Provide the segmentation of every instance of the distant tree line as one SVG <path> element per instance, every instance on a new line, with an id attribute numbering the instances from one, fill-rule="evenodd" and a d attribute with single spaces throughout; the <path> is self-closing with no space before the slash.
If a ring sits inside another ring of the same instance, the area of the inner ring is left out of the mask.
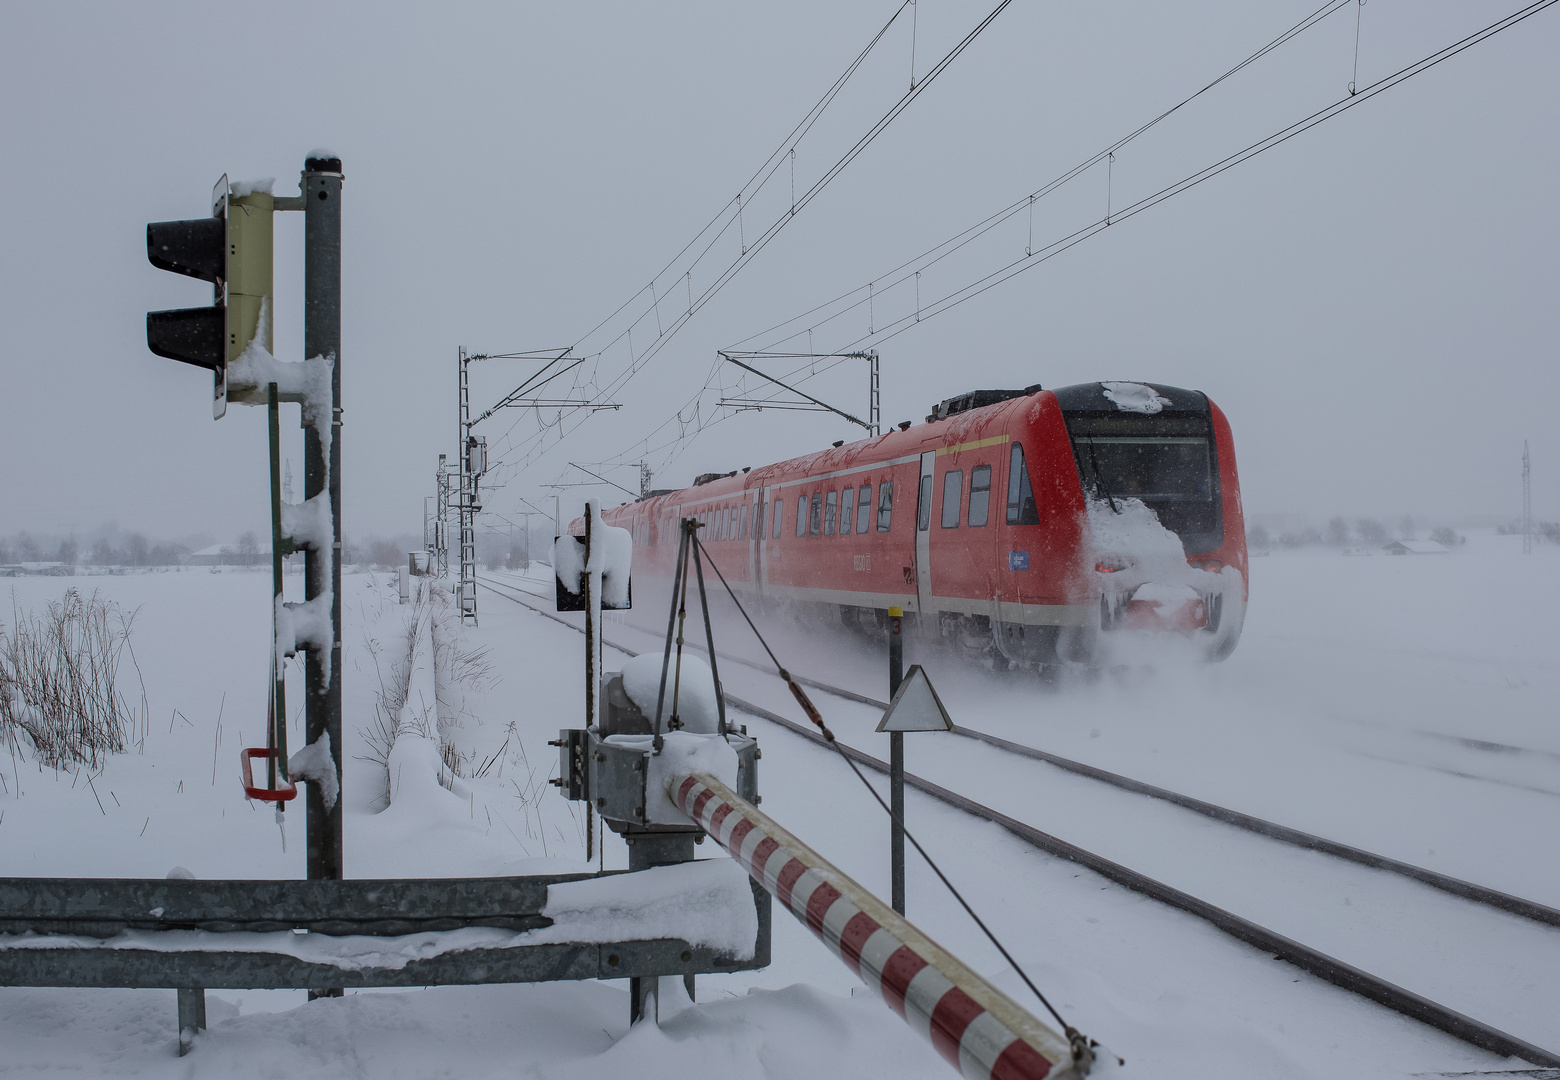
<path id="1" fill-rule="evenodd" d="M 1257 550 L 1269 550 L 1276 547 L 1289 549 L 1315 547 L 1379 549 L 1395 539 L 1418 539 L 1422 531 L 1413 516 L 1405 516 L 1400 520 L 1396 534 L 1380 521 L 1373 518 L 1359 518 L 1351 521 L 1341 516 L 1333 516 L 1323 530 L 1309 526 L 1279 532 L 1276 536 L 1262 524 L 1253 524 L 1247 530 L 1248 547 Z M 1427 538 L 1449 548 L 1464 543 L 1466 538 L 1448 527 L 1437 527 L 1425 533 Z"/>
<path id="2" fill-rule="evenodd" d="M 115 566 L 148 567 L 180 565 L 192 551 L 188 546 L 178 543 L 152 541 L 139 532 L 128 533 L 117 545 L 106 535 L 100 537 L 84 550 L 73 535 L 57 542 L 39 540 L 23 530 L 11 538 L 0 538 L 0 565 L 47 562 L 59 563 L 68 566 Z"/>
<path id="3" fill-rule="evenodd" d="M 1540 540 L 1552 543 L 1560 543 L 1560 523 L 1550 522 L 1534 522 L 1533 529 L 1535 537 Z M 1523 532 L 1520 524 L 1500 525 L 1496 530 L 1499 535 L 1519 535 Z"/>
<path id="4" fill-rule="evenodd" d="M 476 549 L 478 564 L 489 569 L 525 569 L 532 559 L 547 561 L 552 526 L 549 520 L 543 529 L 536 530 L 528 547 L 524 531 L 484 529 L 477 532 Z M 363 541 L 343 540 L 343 563 L 385 571 L 397 571 L 407 563 L 408 552 L 423 552 L 425 548 L 419 538 L 409 534 L 394 537 L 371 537 Z M 452 528 L 450 555 L 453 571 L 459 560 L 458 542 Z"/>

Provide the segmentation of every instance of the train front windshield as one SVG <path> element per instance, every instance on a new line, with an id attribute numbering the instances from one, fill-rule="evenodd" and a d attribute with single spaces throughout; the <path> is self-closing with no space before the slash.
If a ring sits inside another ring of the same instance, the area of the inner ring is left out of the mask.
<path id="1" fill-rule="evenodd" d="M 1164 500 L 1211 503 L 1214 489 L 1208 440 L 1204 437 L 1180 436 L 1147 436 L 1088 435 L 1074 438 L 1075 455 L 1085 490 L 1098 497 L 1111 498 L 1136 497 L 1152 504 Z"/>
<path id="2" fill-rule="evenodd" d="M 1083 489 L 1089 497 L 1114 502 L 1135 497 L 1153 510 L 1163 526 L 1181 537 L 1188 555 L 1215 550 L 1222 544 L 1223 535 L 1217 455 L 1204 423 L 1180 418 L 1121 418 L 1070 421 L 1074 455 Z"/>

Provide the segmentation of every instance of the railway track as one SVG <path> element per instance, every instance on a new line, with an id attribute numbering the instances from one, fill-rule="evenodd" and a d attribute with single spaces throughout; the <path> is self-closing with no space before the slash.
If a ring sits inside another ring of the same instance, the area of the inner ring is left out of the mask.
<path id="1" fill-rule="evenodd" d="M 1057 837 L 922 776 L 906 774 L 906 784 L 965 813 L 997 825 L 1040 850 L 1083 866 L 1122 886 L 1203 919 L 1220 930 L 1324 980 L 1489 1051 L 1523 1059 L 1540 1066 L 1560 1068 L 1560 1055 L 1403 987 L 1199 897 L 1090 850 Z M 1546 928 L 1541 934 L 1560 928 L 1560 910 L 1519 897 L 1249 815 L 970 728 L 955 727 L 956 736 L 1011 757 L 1040 762 L 1102 785 L 1168 804 L 1287 847 L 1314 852 L 1432 888 L 1468 904 Z M 478 579 L 492 591 L 581 633 L 581 628 L 532 601 L 550 602 L 551 597 L 508 582 Z M 740 711 L 768 721 L 820 746 L 824 740 L 811 728 L 727 692 L 727 701 Z M 800 677 L 797 681 L 846 702 L 881 710 L 887 703 L 850 690 Z M 887 763 L 842 742 L 839 747 L 858 764 L 886 773 Z M 718 659 L 775 677 L 765 666 L 719 652 Z M 631 657 L 642 651 L 604 638 L 604 644 Z"/>

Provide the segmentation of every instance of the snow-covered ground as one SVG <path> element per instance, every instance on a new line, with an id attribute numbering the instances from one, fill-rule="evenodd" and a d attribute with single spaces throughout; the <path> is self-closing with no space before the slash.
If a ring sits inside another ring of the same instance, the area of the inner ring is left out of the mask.
<path id="1" fill-rule="evenodd" d="M 1296 553 L 1255 560 L 1245 638 L 1227 663 L 1197 668 L 1147 644 L 1139 661 L 1097 680 L 1046 688 L 1024 672 L 996 673 L 911 642 L 957 722 L 1552 905 L 1560 903 L 1560 668 L 1553 656 L 1560 597 L 1560 553 L 1546 547 L 1523 559 L 1518 538 L 1477 535 L 1449 556 L 1388 558 Z M 776 911 L 773 966 L 763 971 L 700 979 L 697 1005 L 664 1004 L 661 1026 L 628 1029 L 626 988 L 602 983 L 370 992 L 305 1004 L 301 992 L 209 992 L 210 1027 L 189 1058 L 175 1059 L 172 991 L 0 989 L 0 1075 L 523 1075 L 948 1076 L 945 1065 L 785 913 Z M 1272 960 L 1199 922 L 1028 848 L 1003 831 L 911 793 L 909 822 L 1066 1017 L 1128 1060 L 1123 1075 L 1183 1077 L 1402 1076 L 1519 1068 Z M 302 819 L 289 821 L 286 853 L 270 810 L 245 803 L 235 777 L 238 746 L 261 737 L 270 582 L 263 573 L 201 571 L 76 581 L 140 611 L 133 638 L 151 712 L 144 742 L 91 779 L 0 760 L 0 875 L 161 876 L 178 864 L 203 877 L 302 877 Z M 1326 950 L 1373 949 L 1362 965 L 1489 1022 L 1555 1048 L 1553 961 L 1560 932 L 1453 921 L 1451 933 L 1480 939 L 1436 942 L 1439 894 L 1405 886 L 1367 914 L 1331 908 L 1337 867 L 1244 844 L 1161 803 L 1135 809 L 1083 780 L 935 734 L 908 738 L 909 768 Z M 545 782 L 557 769 L 548 740 L 583 714 L 582 638 L 489 590 L 469 644 L 487 648 L 493 677 L 453 734 L 467 761 L 465 792 L 383 810 L 384 771 L 363 758 L 381 676 L 405 627 L 392 578 L 353 574 L 345 582 L 347 872 L 359 877 L 540 872 L 583 867 L 583 818 Z M 839 760 L 761 720 L 737 716 L 762 743 L 764 809 L 872 889 L 887 890 L 887 822 Z M 775 617 L 762 624 L 793 671 L 884 697 L 886 661 L 863 639 Z M 920 864 L 910 864 L 909 917 L 1022 1002 L 1022 985 Z M 664 602 L 636 581 L 636 611 L 609 617 L 609 636 L 634 649 L 653 648 Z M 883 755 L 871 709 L 817 695 L 828 719 L 845 740 Z M 791 716 L 798 710 L 758 674 L 727 664 L 721 676 L 732 691 Z M 13 581 L 16 605 L 36 608 L 71 584 L 54 578 Z M 760 656 L 727 615 L 717 615 L 722 649 Z M 605 866 L 627 865 L 615 837 L 602 846 Z M 514 582 L 546 592 L 545 570 Z"/>

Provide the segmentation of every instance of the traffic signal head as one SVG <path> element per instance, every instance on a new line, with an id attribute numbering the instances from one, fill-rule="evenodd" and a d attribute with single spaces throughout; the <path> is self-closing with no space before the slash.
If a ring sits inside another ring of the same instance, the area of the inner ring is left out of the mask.
<path id="1" fill-rule="evenodd" d="M 211 218 L 149 223 L 147 227 L 148 259 L 157 268 L 212 282 L 215 292 L 213 306 L 148 312 L 147 319 L 148 347 L 157 354 L 214 371 L 214 416 L 221 418 L 227 402 L 226 364 L 238 357 L 257 337 L 263 346 L 270 348 L 272 324 L 270 305 L 273 271 L 273 195 L 259 185 L 230 185 L 225 175 L 213 190 Z"/>

